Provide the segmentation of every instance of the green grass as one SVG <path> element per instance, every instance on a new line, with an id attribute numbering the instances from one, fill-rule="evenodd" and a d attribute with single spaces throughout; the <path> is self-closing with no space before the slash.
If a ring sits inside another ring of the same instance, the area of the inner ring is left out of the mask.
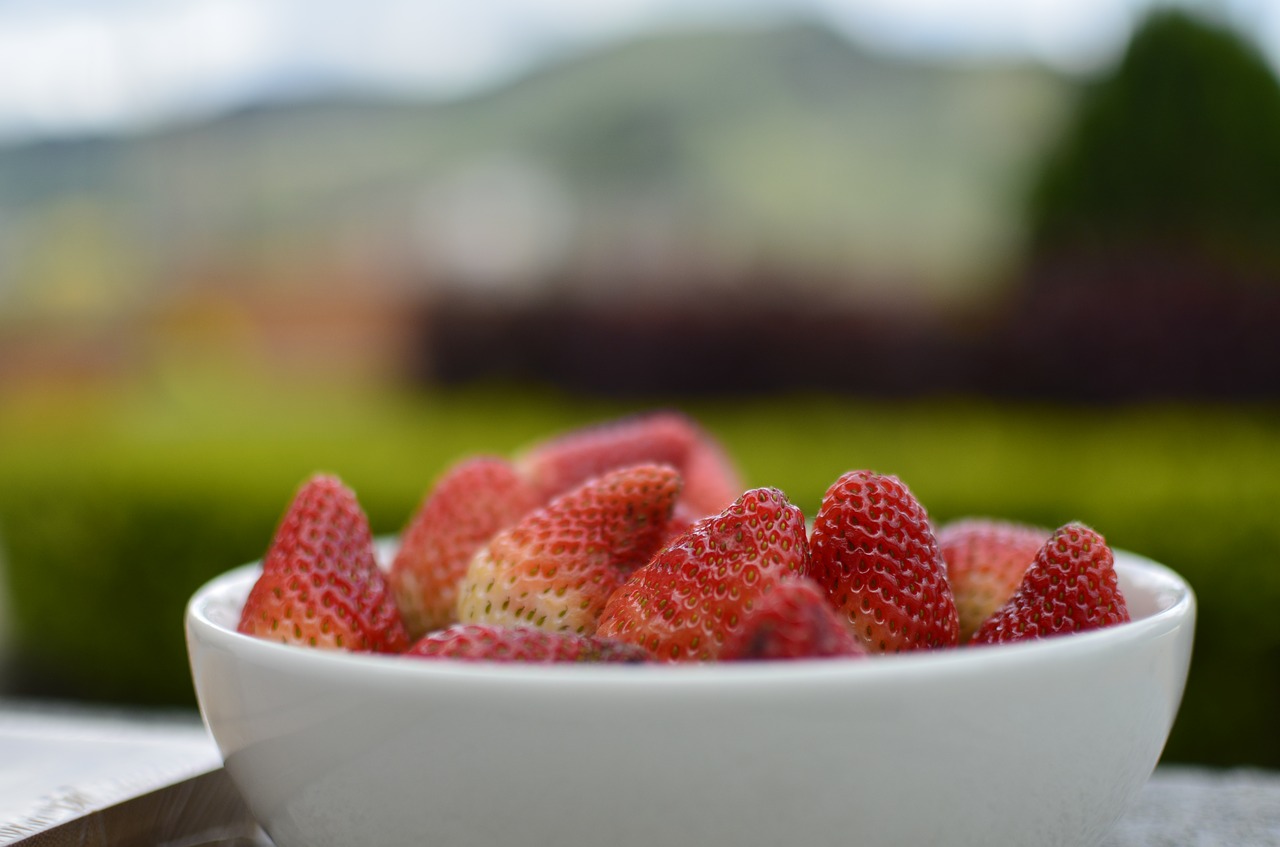
<path id="1" fill-rule="evenodd" d="M 536 436 L 645 407 L 500 386 L 419 395 L 226 384 L 216 380 L 199 387 L 175 384 L 90 397 L 27 399 L 0 408 L 0 539 L 7 561 L 11 640 L 28 681 L 76 696 L 142 702 L 191 702 L 180 623 L 184 601 L 200 583 L 223 570 L 260 556 L 297 483 L 316 469 L 337 473 L 356 489 L 377 533 L 397 532 L 437 474 L 457 457 L 474 452 L 509 453 Z M 1113 544 L 1163 561 L 1189 577 L 1201 600 L 1196 653 L 1184 706 L 1166 755 L 1170 760 L 1280 766 L 1280 737 L 1269 729 L 1280 707 L 1280 540 L 1280 411 L 1263 408 L 1138 407 L 1123 410 L 1069 409 L 953 401 L 870 403 L 815 395 L 686 404 L 685 408 L 724 440 L 752 485 L 777 485 L 811 516 L 827 486 L 844 470 L 862 466 L 896 474 L 910 485 L 938 522 L 969 514 L 992 514 L 1051 526 L 1082 519 L 1104 533 Z"/>

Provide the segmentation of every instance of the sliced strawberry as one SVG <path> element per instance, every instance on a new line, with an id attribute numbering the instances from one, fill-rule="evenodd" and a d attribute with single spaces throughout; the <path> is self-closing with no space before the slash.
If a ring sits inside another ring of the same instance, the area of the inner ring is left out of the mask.
<path id="1" fill-rule="evenodd" d="M 609 599 L 597 634 L 644 646 L 660 661 L 711 660 L 719 658 L 725 641 L 741 629 L 744 619 L 767 590 L 782 579 L 809 573 L 809 556 L 803 514 L 777 489 L 755 489 L 745 493 L 720 515 L 697 522 L 639 570 Z"/>
<path id="2" fill-rule="evenodd" d="M 945 525 L 937 531 L 936 536 L 954 594 L 959 619 L 960 643 L 967 642 L 980 625 L 1011 597 L 1041 547 L 1051 534 L 1048 529 L 986 518 L 966 518 Z"/>
<path id="3" fill-rule="evenodd" d="M 1012 597 L 982 624 L 971 640 L 972 644 L 991 644 L 1064 634 L 1106 627 L 1129 620 L 1127 605 L 1118 584 L 1113 554 L 1102 535 L 1081 524 L 1073 523 L 1058 529 L 1040 549 Z"/>
<path id="4" fill-rule="evenodd" d="M 265 557 L 262 572 L 246 600 L 238 628 L 242 633 L 287 643 L 355 651 L 400 652 L 410 643 L 390 592 L 386 577 L 376 564 L 368 521 L 352 492 L 333 476 L 318 475 L 304 483 L 284 516 Z"/>
<path id="5" fill-rule="evenodd" d="M 925 511 L 907 487 L 895 477 L 860 470 L 844 473 L 825 493 L 810 537 L 814 578 L 827 589 L 837 610 L 871 652 L 897 652 L 917 649 L 956 646 L 958 637 L 957 614 L 945 567 Z"/>
<path id="6" fill-rule="evenodd" d="M 507 460 L 495 457 L 481 456 L 460 462 L 448 469 L 430 491 L 402 534 L 401 544 L 389 573 L 395 597 L 411 637 L 418 638 L 429 631 L 446 627 L 455 620 L 458 587 L 475 552 L 500 530 L 512 525 L 538 505 L 538 496 Z"/>
<path id="7" fill-rule="evenodd" d="M 726 640 L 720 656 L 721 660 L 775 660 L 866 655 L 866 648 L 849 630 L 831 606 L 826 592 L 810 578 L 794 578 L 781 581 L 759 600 L 752 611 L 744 615 L 742 628 Z"/>
<path id="8" fill-rule="evenodd" d="M 461 622 L 535 626 L 549 630 L 593 634 L 608 596 L 638 567 L 648 561 L 666 537 L 666 527 L 680 489 L 679 474 L 667 466 L 641 465 L 614 471 L 592 480 L 525 516 L 520 522 L 495 536 L 471 561 L 459 591 L 458 618 Z"/>
<path id="9" fill-rule="evenodd" d="M 506 627 L 483 624 L 457 624 L 421 638 L 404 655 L 422 658 L 443 658 L 480 661 L 538 663 L 587 662 L 617 662 L 638 663 L 648 661 L 648 653 L 637 646 L 611 640 L 565 632 L 552 632 L 532 627 Z"/>
<path id="10" fill-rule="evenodd" d="M 742 492 L 741 478 L 729 458 L 712 436 L 687 417 L 673 412 L 656 412 L 582 428 L 536 444 L 517 457 L 516 464 L 533 485 L 549 499 L 607 471 L 636 464 L 666 464 L 678 469 L 684 481 L 682 499 L 696 517 L 719 513 Z"/>

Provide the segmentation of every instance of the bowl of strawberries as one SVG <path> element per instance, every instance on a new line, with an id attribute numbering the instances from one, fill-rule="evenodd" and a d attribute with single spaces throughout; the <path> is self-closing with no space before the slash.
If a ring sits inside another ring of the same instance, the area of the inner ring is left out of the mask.
<path id="1" fill-rule="evenodd" d="M 1101 533 L 1076 522 L 1051 530 L 978 517 L 935 526 L 905 483 L 890 475 L 855 468 L 835 478 L 814 515 L 806 516 L 778 488 L 745 488 L 725 451 L 698 424 L 676 413 L 654 413 L 547 439 L 516 456 L 469 457 L 444 471 L 396 538 L 374 539 L 355 494 L 332 475 L 307 479 L 287 508 L 261 562 L 234 569 L 201 588 L 188 605 L 186 627 L 196 697 L 231 778 L 278 846 L 549 843 L 564 845 L 995 844 L 1097 844 L 1139 792 L 1158 760 L 1180 703 L 1192 649 L 1196 600 L 1185 580 L 1159 564 L 1109 546 Z"/>

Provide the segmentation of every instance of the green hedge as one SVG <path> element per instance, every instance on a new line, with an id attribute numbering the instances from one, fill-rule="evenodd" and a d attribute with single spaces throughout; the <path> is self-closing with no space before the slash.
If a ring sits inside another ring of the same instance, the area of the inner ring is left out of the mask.
<path id="1" fill-rule="evenodd" d="M 535 436 L 629 410 L 625 406 L 534 391 L 490 388 L 417 397 L 328 395 L 316 392 L 176 401 L 171 397 L 107 398 L 0 415 L 0 443 L 22 447 L 0 451 L 0 539 L 7 561 L 11 643 L 22 683 L 44 692 L 136 702 L 191 703 L 180 621 L 185 600 L 200 583 L 228 568 L 260 556 L 295 486 L 317 468 L 337 473 L 356 489 L 378 533 L 396 532 L 440 469 L 465 452 L 509 452 Z M 1184 706 L 1166 755 L 1169 760 L 1280 766 L 1280 737 L 1270 731 L 1270 718 L 1280 710 L 1280 531 L 1280 414 L 1268 409 L 1139 408 L 1113 411 L 1000 406 L 960 402 L 877 404 L 808 396 L 698 404 L 686 408 L 722 437 L 754 485 L 777 485 L 810 515 L 828 484 L 847 468 L 870 467 L 905 479 L 938 521 L 989 513 L 1053 526 L 1079 518 L 1101 530 L 1113 544 L 1164 561 L 1191 579 L 1201 604 L 1195 660 Z"/>
<path id="2" fill-rule="evenodd" d="M 543 402 L 515 390 L 493 389 L 427 398 L 317 389 L 239 391 L 215 379 L 192 386 L 169 386 L 96 397 L 54 397 L 0 411 L 0 564 L 5 570 L 9 624 L 0 608 L 0 634 L 8 630 L 7 688 L 21 692 L 147 703 L 192 703 L 180 621 L 185 602 L 201 583 L 230 567 L 259 558 L 299 482 L 318 469 L 336 473 L 356 490 L 377 534 L 398 532 L 438 472 L 457 457 L 480 451 L 512 452 L 535 434 L 570 425 L 584 413 L 579 404 Z M 623 409 L 599 405 L 592 414 L 611 415 Z"/>

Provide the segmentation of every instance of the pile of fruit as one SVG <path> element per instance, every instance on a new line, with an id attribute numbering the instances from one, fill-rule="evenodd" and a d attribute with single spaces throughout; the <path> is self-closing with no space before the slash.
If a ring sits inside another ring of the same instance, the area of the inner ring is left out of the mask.
<path id="1" fill-rule="evenodd" d="M 442 474 L 404 530 L 389 570 L 379 568 L 368 522 L 353 493 L 332 476 L 317 475 L 304 484 L 279 525 L 242 613 L 239 632 L 293 644 L 434 658 L 538 662 L 667 662 L 839 657 L 999 643 L 1099 628 L 1129 620 L 1108 544 L 1097 532 L 1074 522 L 1054 531 L 975 517 L 934 528 L 921 504 L 898 478 L 864 470 L 847 471 L 830 486 L 810 527 L 801 511 L 773 487 L 745 490 L 728 455 L 707 432 L 683 415 L 663 412 L 603 424 L 537 443 L 515 458 L 469 457 Z"/>

